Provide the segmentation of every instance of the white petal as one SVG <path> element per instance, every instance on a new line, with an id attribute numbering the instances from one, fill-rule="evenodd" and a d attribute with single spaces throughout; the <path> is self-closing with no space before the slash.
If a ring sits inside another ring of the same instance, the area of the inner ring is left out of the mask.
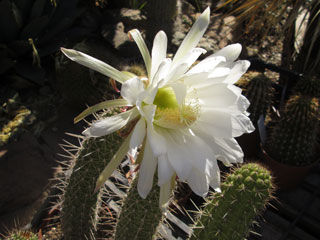
<path id="1" fill-rule="evenodd" d="M 244 155 L 242 150 L 240 146 L 234 138 L 225 139 L 214 137 L 210 135 L 206 132 L 202 132 L 196 131 L 196 134 L 200 135 L 202 139 L 206 141 L 207 144 L 211 146 L 214 153 L 217 159 L 221 161 L 227 166 L 228 166 L 232 163 L 240 163 L 243 161 L 243 157 Z"/>
<path id="2" fill-rule="evenodd" d="M 166 75 L 167 76 L 171 66 L 172 60 L 168 58 L 167 58 L 163 60 L 159 66 L 156 73 L 155 74 L 152 80 L 152 85 L 155 86 L 159 84 L 161 80 L 165 79 Z M 159 85 L 159 88 L 164 87 L 161 85 Z"/>
<path id="3" fill-rule="evenodd" d="M 201 54 L 205 54 L 207 51 L 205 49 L 201 48 L 196 48 L 192 49 L 189 53 L 190 54 L 186 54 L 185 59 L 182 61 L 185 63 L 187 63 L 188 67 L 188 68 L 198 59 Z"/>
<path id="4" fill-rule="evenodd" d="M 190 172 L 192 168 L 192 161 L 194 160 L 190 155 L 190 153 L 184 144 L 183 137 L 183 136 L 179 134 L 175 134 L 175 131 L 171 131 L 170 133 L 166 134 L 166 136 L 165 137 L 168 143 L 167 146 L 168 159 L 171 165 L 177 174 L 178 176 L 182 181 L 186 180 L 186 179 Z"/>
<path id="5" fill-rule="evenodd" d="M 210 184 L 209 182 L 210 187 L 212 187 L 215 191 L 220 192 L 221 192 L 220 186 L 221 184 L 220 171 L 218 166 L 216 163 L 216 169 L 214 173 L 213 172 L 210 178 Z"/>
<path id="6" fill-rule="evenodd" d="M 153 79 L 159 67 L 159 66 L 166 57 L 167 45 L 167 37 L 165 33 L 166 32 L 161 31 L 156 34 L 153 44 L 152 53 L 152 57 L 151 72 L 150 79 Z"/>
<path id="7" fill-rule="evenodd" d="M 176 65 L 168 74 L 165 79 L 164 84 L 169 84 L 174 82 L 179 79 L 183 77 L 183 74 L 187 71 L 188 67 L 188 64 L 186 63 L 183 63 Z"/>
<path id="8" fill-rule="evenodd" d="M 99 120 L 95 122 L 88 128 L 82 133 L 88 137 L 98 137 L 106 135 L 116 131 L 123 127 L 130 121 L 134 119 L 139 116 L 139 112 L 138 112 L 137 108 L 134 108 L 130 110 L 119 114 L 114 116 L 108 117 L 101 120 Z"/>
<path id="9" fill-rule="evenodd" d="M 188 75 L 190 74 L 187 74 L 191 71 L 189 71 L 183 78 L 185 84 L 189 85 L 193 87 L 201 86 L 201 83 L 205 81 L 208 77 L 208 72 L 201 72 Z"/>
<path id="10" fill-rule="evenodd" d="M 229 76 L 230 72 L 231 74 L 231 69 L 227 67 L 218 67 L 214 69 L 209 73 L 208 77 L 211 78 L 215 77 L 216 78 L 218 77 Z"/>
<path id="11" fill-rule="evenodd" d="M 145 64 L 149 79 L 150 79 L 151 69 L 151 57 L 149 51 L 143 38 L 141 35 L 141 33 L 136 29 L 132 29 L 134 30 L 129 31 L 129 36 L 131 36 L 133 38 L 137 45 L 140 51 L 142 56 L 145 63 Z"/>
<path id="12" fill-rule="evenodd" d="M 153 180 L 155 171 L 156 170 L 157 162 L 156 158 L 153 156 L 149 143 L 148 139 L 147 138 L 146 142 L 143 159 L 140 168 L 139 172 L 138 187 L 137 185 L 139 195 L 143 198 L 145 199 L 152 188 L 153 184 Z"/>
<path id="13" fill-rule="evenodd" d="M 121 72 L 109 65 L 99 60 L 81 52 L 75 50 L 69 49 L 61 48 L 61 51 L 70 59 L 80 64 L 96 71 L 113 79 L 121 83 L 122 83 L 129 79 L 129 77 L 125 74 Z"/>
<path id="14" fill-rule="evenodd" d="M 236 103 L 241 94 L 241 89 L 233 85 L 230 85 L 222 83 L 217 83 L 219 84 L 213 84 L 203 87 L 197 88 L 196 91 L 196 95 L 199 99 L 202 104 L 207 108 L 223 108 L 227 107 Z"/>
<path id="15" fill-rule="evenodd" d="M 133 106 L 134 105 L 136 105 L 138 95 L 143 91 L 144 91 L 144 87 L 142 81 L 138 78 L 131 78 L 122 84 L 121 91 L 121 96 L 126 100 Z"/>
<path id="16" fill-rule="evenodd" d="M 201 131 L 206 132 L 211 135 L 224 138 L 228 138 L 232 137 L 233 130 L 231 113 L 229 113 L 220 109 L 206 109 L 202 107 L 201 113 L 195 124 L 197 128 L 201 129 Z"/>
<path id="17" fill-rule="evenodd" d="M 241 115 L 233 115 L 232 118 L 232 136 L 234 137 L 238 137 L 245 133 L 250 133 L 254 131 L 255 129 L 249 117 L 244 114 L 239 114 Z"/>
<path id="18" fill-rule="evenodd" d="M 250 106 L 250 102 L 249 101 L 245 96 L 241 95 L 240 96 L 238 100 L 237 108 L 242 112 L 245 112 L 248 108 Z"/>
<path id="19" fill-rule="evenodd" d="M 109 100 L 102 102 L 99 103 L 90 107 L 89 107 L 74 118 L 74 123 L 76 123 L 78 122 L 87 116 L 91 114 L 99 111 L 103 109 L 106 109 L 110 107 L 118 107 L 129 106 L 130 104 L 124 99 L 116 99 L 112 100 Z"/>
<path id="20" fill-rule="evenodd" d="M 124 158 L 124 157 L 127 153 L 129 149 L 129 144 L 130 136 L 128 136 L 124 141 L 120 147 L 112 158 L 104 169 L 99 176 L 96 182 L 95 192 L 99 191 L 98 190 L 105 182 L 117 168 L 121 162 Z"/>
<path id="21" fill-rule="evenodd" d="M 167 154 L 163 154 L 158 157 L 158 185 L 160 186 L 166 183 L 171 180 L 172 175 L 173 177 L 174 171 L 174 170 L 168 160 Z"/>
<path id="22" fill-rule="evenodd" d="M 231 84 L 233 84 L 239 80 L 242 75 L 246 72 L 250 65 L 250 62 L 246 60 L 241 60 L 232 64 L 233 66 L 231 69 L 231 70 L 227 77 L 223 82 Z"/>
<path id="23" fill-rule="evenodd" d="M 131 136 L 130 143 L 130 149 L 135 149 L 139 147 L 142 143 L 146 133 L 146 124 L 144 118 L 140 118 L 140 119 L 135 126 Z"/>
<path id="24" fill-rule="evenodd" d="M 153 125 L 153 121 L 156 109 L 156 105 L 146 105 L 142 107 L 142 108 L 144 115 L 145 118 L 148 124 L 150 124 L 151 128 Z"/>
<path id="25" fill-rule="evenodd" d="M 226 165 L 230 165 L 232 163 L 242 163 L 244 154 L 240 146 L 234 138 L 226 139 L 217 138 L 213 138 L 212 143 L 213 150 L 217 155 L 217 159 L 221 161 Z"/>
<path id="26" fill-rule="evenodd" d="M 221 63 L 226 62 L 226 61 L 225 57 L 221 56 L 217 56 L 213 57 L 212 55 L 203 60 L 199 63 L 190 69 L 187 74 L 189 75 L 192 74 L 204 72 L 210 72 L 217 66 Z"/>
<path id="27" fill-rule="evenodd" d="M 154 126 L 154 128 L 148 121 L 147 133 L 151 148 L 154 156 L 157 157 L 162 156 L 160 155 L 166 154 L 167 150 L 167 144 L 166 140 L 163 135 L 161 135 L 158 131 L 159 128 Z"/>
<path id="28" fill-rule="evenodd" d="M 189 175 L 187 179 L 189 185 L 193 192 L 202 197 L 204 197 L 207 195 L 209 188 L 209 181 L 208 176 L 207 176 L 197 169 L 195 168 L 193 168 Z"/>
<path id="29" fill-rule="evenodd" d="M 208 26 L 210 17 L 210 8 L 208 7 L 201 15 L 196 21 L 187 35 L 184 39 L 176 53 L 173 60 L 173 64 L 175 64 L 182 60 L 185 56 L 187 54 L 194 48 L 196 47 L 202 37 Z"/>
<path id="30" fill-rule="evenodd" d="M 239 56 L 241 52 L 242 48 L 241 44 L 237 43 L 235 44 L 229 45 L 221 49 L 212 55 L 214 57 L 218 56 L 222 56 L 225 57 L 228 62 L 231 62 L 236 60 Z"/>
<path id="31" fill-rule="evenodd" d="M 172 88 L 175 94 L 177 102 L 180 106 L 184 104 L 186 95 L 187 93 L 187 89 L 185 85 L 185 84 L 177 82 L 175 83 L 174 83 L 170 85 Z"/>
<path id="32" fill-rule="evenodd" d="M 137 108 L 141 115 L 141 116 L 145 117 L 151 121 L 153 119 L 153 115 L 155 114 L 151 115 L 145 116 L 145 113 L 143 109 L 144 103 L 151 104 L 153 104 L 152 103 L 157 92 L 157 88 L 148 88 L 148 89 L 140 93 L 137 98 L 136 105 Z M 149 105 L 155 110 L 151 110 L 155 112 L 156 105 Z"/>
<path id="33" fill-rule="evenodd" d="M 172 188 L 171 179 L 164 184 L 160 186 L 160 190 L 159 205 L 161 207 L 162 211 L 165 211 L 167 208 L 169 203 L 170 195 L 171 197 Z"/>

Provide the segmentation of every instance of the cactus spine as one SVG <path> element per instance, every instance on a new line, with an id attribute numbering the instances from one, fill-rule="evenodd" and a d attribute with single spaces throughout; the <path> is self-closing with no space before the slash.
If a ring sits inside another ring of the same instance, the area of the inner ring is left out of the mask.
<path id="1" fill-rule="evenodd" d="M 310 164 L 315 161 L 315 148 L 317 141 L 317 133 L 319 110 L 319 104 L 317 99 L 306 96 L 294 95 L 288 101 L 278 123 L 271 129 L 271 133 L 267 140 L 265 148 L 269 155 L 279 162 L 286 164 L 297 166 L 305 166 Z"/>
<path id="2" fill-rule="evenodd" d="M 98 208 L 101 203 L 102 187 L 99 193 L 94 193 L 97 179 L 99 175 L 108 163 L 120 145 L 121 141 L 121 137 L 116 133 L 97 139 L 87 139 L 83 140 L 81 147 L 75 157 L 70 178 L 66 182 L 65 193 L 64 191 L 61 214 L 61 225 L 65 240 L 84 239 L 94 239 L 97 226 L 98 214 Z"/>
<path id="3" fill-rule="evenodd" d="M 250 103 L 248 110 L 250 114 L 250 118 L 255 125 L 258 120 L 261 115 L 266 115 L 269 108 L 271 106 L 273 93 L 272 81 L 263 74 L 248 73 L 236 84 L 242 88 L 243 88 L 244 94 L 248 99 Z"/>
<path id="4" fill-rule="evenodd" d="M 265 207 L 268 201 L 271 197 L 272 190 L 273 190 L 270 173 L 266 169 L 255 163 L 249 163 L 239 168 L 235 169 L 233 173 L 227 176 L 225 180 L 221 185 L 221 193 L 213 193 L 209 196 L 204 208 L 194 227 L 194 232 L 191 238 L 192 240 L 199 239 L 204 240 L 208 239 L 223 240 L 237 240 L 244 239 L 249 234 L 250 228 L 253 223 L 255 218 Z"/>
<path id="5" fill-rule="evenodd" d="M 162 212 L 159 207 L 159 195 L 160 189 L 157 185 L 157 181 L 155 178 L 154 180 L 152 189 L 148 195 L 146 199 L 142 199 L 139 194 L 137 189 L 138 175 L 134 180 L 130 189 L 129 190 L 127 198 L 125 198 L 118 221 L 116 227 L 115 236 L 115 240 L 125 240 L 129 239 L 134 240 L 139 240 L 143 239 L 150 240 L 155 238 L 157 232 L 157 228 L 162 218 Z"/>
<path id="6" fill-rule="evenodd" d="M 37 240 L 39 239 L 37 235 L 31 231 L 29 230 L 12 230 L 14 231 L 10 233 L 8 237 L 4 238 L 7 240 Z"/>

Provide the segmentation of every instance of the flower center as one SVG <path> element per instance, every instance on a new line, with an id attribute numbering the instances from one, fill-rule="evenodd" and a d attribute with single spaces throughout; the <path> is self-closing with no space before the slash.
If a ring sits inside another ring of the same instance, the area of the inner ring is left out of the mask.
<path id="1" fill-rule="evenodd" d="M 158 106 L 156 107 L 158 108 L 168 108 L 172 109 L 177 108 L 179 107 L 178 103 L 176 99 L 176 96 L 172 88 L 170 87 L 166 87 L 158 89 L 158 91 L 156 95 L 153 103 Z"/>
<path id="2" fill-rule="evenodd" d="M 174 129 L 179 128 L 183 128 L 189 126 L 196 121 L 199 110 L 198 107 L 188 105 L 188 106 L 184 105 L 180 106 L 179 105 L 176 99 L 175 93 L 171 87 L 159 88 L 153 103 L 157 106 L 156 112 L 154 118 L 154 124 L 166 128 Z"/>

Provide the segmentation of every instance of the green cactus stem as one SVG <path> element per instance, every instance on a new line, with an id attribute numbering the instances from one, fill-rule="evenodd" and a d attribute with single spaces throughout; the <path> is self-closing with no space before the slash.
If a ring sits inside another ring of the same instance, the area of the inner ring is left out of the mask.
<path id="1" fill-rule="evenodd" d="M 239 168 L 235 169 L 233 173 L 228 175 L 225 180 L 221 185 L 221 193 L 211 193 L 208 198 L 203 209 L 194 226 L 194 232 L 190 239 L 194 240 L 197 239 L 205 240 L 209 239 L 220 240 L 238 240 L 245 239 L 250 232 L 250 228 L 253 224 L 256 217 L 258 215 L 264 210 L 267 203 L 272 197 L 273 186 L 271 181 L 271 177 L 269 171 L 257 164 L 253 163 L 249 163 Z"/>
<path id="2" fill-rule="evenodd" d="M 157 181 L 155 178 L 154 180 L 152 189 L 148 195 L 146 199 L 142 199 L 138 192 L 137 188 L 138 176 L 134 180 L 131 187 L 129 190 L 127 198 L 124 201 L 121 211 L 119 219 L 116 226 L 115 236 L 114 240 L 125 240 L 129 239 L 134 240 L 144 240 L 142 239 L 150 240 L 155 238 L 157 234 L 157 228 L 162 219 L 162 212 L 159 206 L 159 195 L 160 189 L 157 185 Z"/>
<path id="3" fill-rule="evenodd" d="M 316 161 L 315 156 L 315 150 L 317 142 L 317 130 L 319 123 L 318 116 L 319 118 L 319 104 L 318 99 L 309 97 L 309 96 L 294 95 L 289 99 L 281 116 L 280 119 L 271 130 L 271 132 L 267 140 L 265 148 L 266 152 L 275 160 L 282 163 L 295 166 L 304 166 L 309 165 Z"/>
<path id="4" fill-rule="evenodd" d="M 81 146 L 74 158 L 71 169 L 68 171 L 72 171 L 70 178 L 66 180 L 65 185 L 66 185 L 64 194 L 62 198 L 61 225 L 64 237 L 65 240 L 70 240 L 95 239 L 95 234 L 97 227 L 98 214 L 101 201 L 102 192 L 104 191 L 103 186 L 100 191 L 101 192 L 94 193 L 97 179 L 99 175 L 111 159 L 122 142 L 122 138 L 116 133 L 101 138 L 93 139 L 86 139 L 82 141 Z"/>
<path id="5" fill-rule="evenodd" d="M 297 83 L 296 82 L 295 91 L 296 91 L 303 95 L 307 95 L 311 97 L 315 97 L 319 98 L 320 96 L 320 79 L 314 76 L 306 76 L 299 78 L 299 79 Z"/>
<path id="6" fill-rule="evenodd" d="M 266 115 L 266 114 L 272 103 L 273 92 L 272 81 L 267 77 L 263 74 L 259 74 L 250 72 L 244 76 L 237 84 L 237 85 L 243 89 L 243 94 L 246 96 L 250 103 L 250 105 L 247 111 L 250 113 L 250 118 L 256 126 L 258 120 L 261 115 Z"/>

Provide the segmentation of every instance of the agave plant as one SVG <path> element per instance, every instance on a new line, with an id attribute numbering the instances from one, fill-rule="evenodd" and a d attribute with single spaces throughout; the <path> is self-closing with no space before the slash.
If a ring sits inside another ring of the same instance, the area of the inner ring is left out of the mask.
<path id="1" fill-rule="evenodd" d="M 2 0 L 0 4 L 0 75 L 7 74 L 12 69 L 16 75 L 40 84 L 44 75 L 44 71 L 41 67 L 41 57 L 46 56 L 56 51 L 61 45 L 61 41 L 69 34 L 78 34 L 80 29 L 73 29 L 70 32 L 70 28 L 76 18 L 82 12 L 77 6 L 79 0 L 62 0 L 58 1 L 40 0 Z"/>

